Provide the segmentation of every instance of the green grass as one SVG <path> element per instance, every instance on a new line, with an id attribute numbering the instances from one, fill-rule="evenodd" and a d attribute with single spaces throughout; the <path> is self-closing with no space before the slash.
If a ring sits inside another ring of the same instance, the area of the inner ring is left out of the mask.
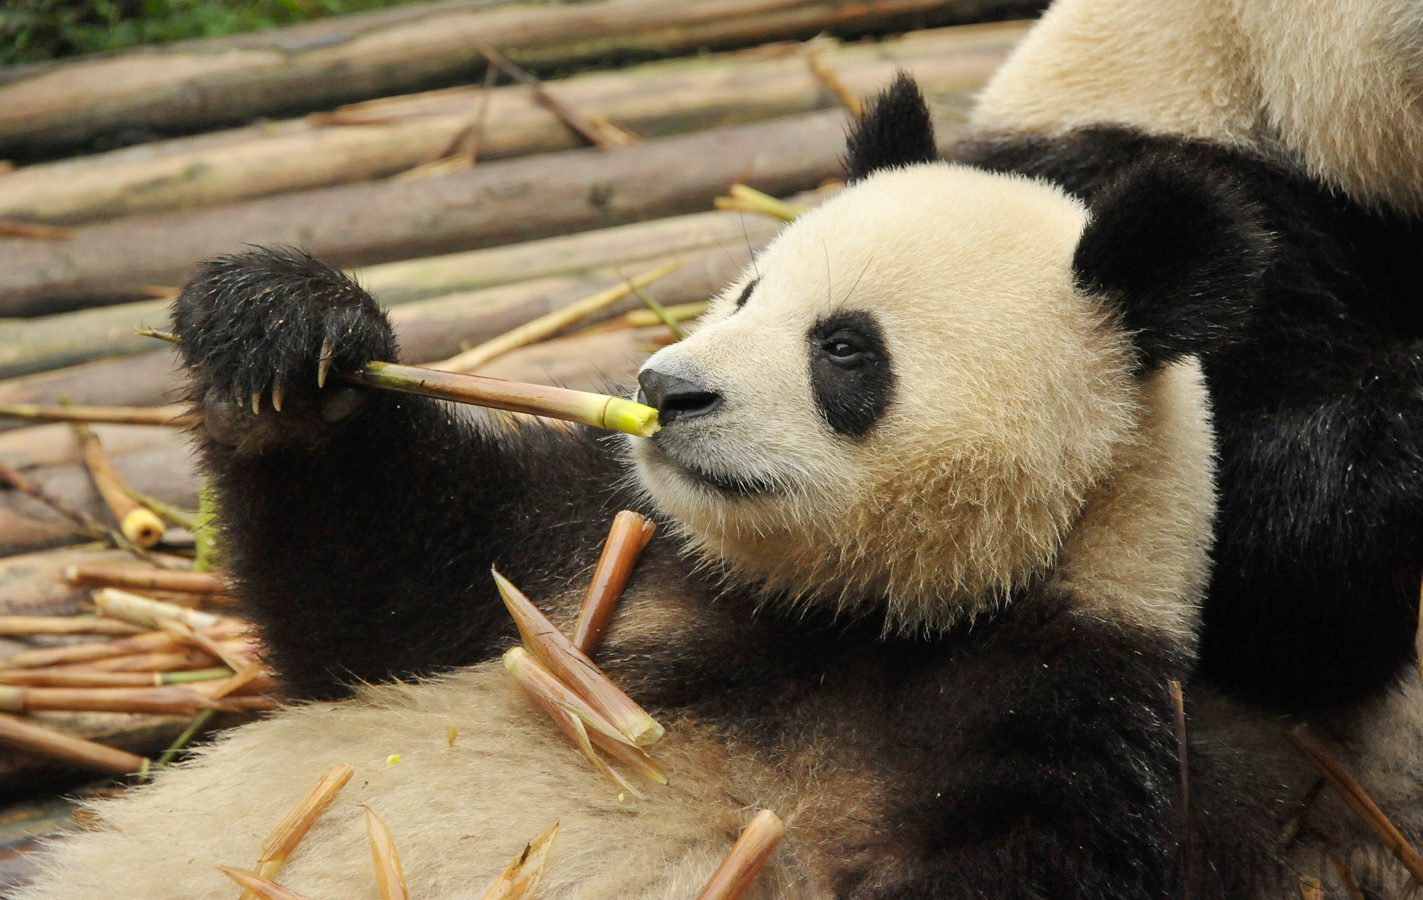
<path id="1" fill-rule="evenodd" d="M 333 15 L 395 5 L 409 0 L 244 0 L 240 2 L 219 2 L 215 0 L 3 0 L 0 4 L 0 66 L 112 50 L 150 43 L 242 33 Z"/>

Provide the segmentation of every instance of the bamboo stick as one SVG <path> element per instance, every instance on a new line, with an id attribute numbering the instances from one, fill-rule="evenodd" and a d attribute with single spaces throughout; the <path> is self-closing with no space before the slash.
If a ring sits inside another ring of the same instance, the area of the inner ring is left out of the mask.
<path id="1" fill-rule="evenodd" d="M 142 770 L 147 761 L 141 756 L 62 733 L 12 716 L 0 714 L 0 742 L 21 748 L 96 771 L 118 776 L 136 773 Z"/>
<path id="2" fill-rule="evenodd" d="M 0 659 L 0 668 L 36 668 L 44 666 L 91 662 L 106 658 L 138 653 L 167 652 L 178 647 L 170 636 L 160 631 L 155 631 L 115 640 L 24 651 Z M 223 640 L 240 633 L 243 627 L 227 619 L 219 623 L 208 631 L 210 635 Z"/>
<path id="3" fill-rule="evenodd" d="M 204 709 L 225 709 L 224 704 L 177 686 L 135 688 L 115 687 L 33 687 L 0 685 L 0 711 L 15 713 L 43 711 L 84 711 L 133 713 L 159 715 L 193 715 Z"/>
<path id="4" fill-rule="evenodd" d="M 132 623 L 92 616 L 0 616 L 0 635 L 9 636 L 100 634 L 127 636 L 143 633 L 146 629 Z"/>
<path id="5" fill-rule="evenodd" d="M 115 588 L 102 588 L 94 592 L 93 599 L 100 614 L 152 628 L 161 628 L 165 621 L 176 621 L 195 628 L 204 629 L 221 629 L 224 634 L 239 633 L 245 627 L 242 623 L 213 614 L 145 597 Z"/>
<path id="6" fill-rule="evenodd" d="M 104 657 L 86 661 L 82 667 L 84 671 L 163 673 L 205 669 L 218 665 L 221 661 L 207 652 L 176 647 L 170 650 L 161 650 Z M 75 670 L 67 667 L 56 667 L 56 670 Z"/>
<path id="7" fill-rule="evenodd" d="M 138 298 L 147 285 L 182 282 L 197 262 L 248 244 L 298 244 L 334 265 L 367 264 L 504 243 L 706 209 L 725 185 L 740 180 L 777 195 L 808 189 L 840 173 L 845 114 L 833 110 L 663 139 L 607 150 L 574 150 L 488 164 L 440 178 L 396 183 L 390 181 L 319 189 L 222 207 L 81 227 L 72 240 L 59 245 L 20 241 L 0 246 L 0 314 L 32 316 L 60 312 L 82 305 Z"/>
<path id="8" fill-rule="evenodd" d="M 197 423 L 196 417 L 190 415 L 181 407 L 126 407 L 70 406 L 30 404 L 10 404 L 0 403 L 0 416 L 45 421 L 80 422 L 177 427 L 188 427 Z"/>
<path id="9" fill-rule="evenodd" d="M 509 382 L 483 376 L 459 374 L 377 361 L 354 373 L 343 373 L 342 377 L 352 383 L 510 411 L 556 418 L 605 429 L 622 431 L 636 436 L 649 437 L 659 429 L 655 409 L 622 398 L 533 384 Z"/>
<path id="10" fill-rule="evenodd" d="M 98 438 L 86 423 L 75 421 L 71 424 L 80 443 L 84 461 L 99 493 L 108 507 L 125 538 L 141 547 L 152 547 L 162 540 L 166 527 L 158 516 L 130 496 L 123 478 L 105 453 Z"/>
<path id="11" fill-rule="evenodd" d="M 743 831 L 731 850 L 698 896 L 696 900 L 738 900 L 755 879 L 784 834 L 784 824 L 771 810 L 760 810 Z"/>
<path id="12" fill-rule="evenodd" d="M 1291 731 L 1290 736 L 1297 749 L 1315 766 L 1346 803 L 1375 834 L 1383 844 L 1409 872 L 1416 881 L 1423 882 L 1423 859 L 1389 820 L 1352 776 L 1305 724 Z"/>
<path id="13" fill-rule="evenodd" d="M 643 273 L 624 283 L 612 286 L 547 314 L 455 356 L 430 364 L 431 368 L 453 372 L 472 373 L 491 360 L 519 347 L 545 339 L 626 297 L 638 287 L 651 283 L 680 268 L 681 262 L 672 262 Z"/>
<path id="14" fill-rule="evenodd" d="M 639 141 L 636 136 L 614 125 L 605 119 L 585 113 L 575 105 L 559 98 L 548 90 L 542 82 L 511 63 L 492 47 L 476 41 L 473 45 L 486 59 L 491 68 L 496 68 L 517 82 L 529 88 L 535 100 L 555 115 L 567 126 L 577 132 L 595 146 L 603 148 L 628 145 Z"/>
<path id="15" fill-rule="evenodd" d="M 172 672 L 110 672 L 77 666 L 68 668 L 57 667 L 32 669 L 0 670 L 0 684 L 39 687 L 155 687 L 177 684 L 195 684 L 227 678 L 233 674 L 228 667 Z M 206 695 L 215 700 L 214 695 Z"/>
<path id="16" fill-rule="evenodd" d="M 656 531 L 656 524 L 633 511 L 623 510 L 615 516 L 580 611 L 572 641 L 573 647 L 590 658 L 594 654 L 607 628 L 638 557 Z"/>
<path id="17" fill-rule="evenodd" d="M 158 591 L 201 594 L 224 593 L 232 588 L 226 576 L 216 572 L 203 572 L 179 571 L 126 565 L 86 564 L 66 566 L 63 570 L 63 577 L 70 583 L 80 587 L 110 587 L 141 591 Z"/>
<path id="18" fill-rule="evenodd" d="M 487 11 L 431 8 L 426 16 L 316 46 L 246 49 L 239 53 L 207 53 L 201 45 L 153 48 L 41 67 L 35 73 L 0 84 L 0 154 L 15 159 L 67 149 L 117 129 L 147 128 L 160 132 L 190 132 L 271 116 L 311 110 L 364 97 L 405 93 L 479 71 L 472 48 L 479 41 L 497 48 L 520 66 L 537 70 L 634 52 L 664 56 L 690 50 L 762 44 L 770 40 L 809 37 L 828 29 L 857 34 L 901 25 L 911 15 L 922 25 L 942 24 L 985 15 L 984 0 L 870 0 L 849 6 L 829 0 L 687 0 L 672 5 L 656 0 L 604 0 L 571 5 L 529 6 Z M 987 6 L 998 11 L 1034 12 L 1039 4 L 1022 0 L 989 0 Z"/>

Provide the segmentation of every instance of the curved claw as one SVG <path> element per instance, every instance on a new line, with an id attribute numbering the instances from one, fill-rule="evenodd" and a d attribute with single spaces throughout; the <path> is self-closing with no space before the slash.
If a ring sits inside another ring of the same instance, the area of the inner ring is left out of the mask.
<path id="1" fill-rule="evenodd" d="M 323 342 L 319 359 L 317 378 L 318 387 L 323 389 L 332 364 L 334 353 L 334 348 L 328 336 Z"/>
<path id="2" fill-rule="evenodd" d="M 254 414 L 260 413 L 261 390 L 251 392 L 251 406 Z"/>
<path id="3" fill-rule="evenodd" d="M 279 382 L 273 386 L 271 394 L 271 400 L 273 408 L 276 412 L 281 412 L 284 400 L 285 393 L 284 386 Z"/>
<path id="4" fill-rule="evenodd" d="M 241 382 L 237 382 L 234 386 L 236 404 L 239 409 L 244 408 L 248 400 L 248 396 Z"/>

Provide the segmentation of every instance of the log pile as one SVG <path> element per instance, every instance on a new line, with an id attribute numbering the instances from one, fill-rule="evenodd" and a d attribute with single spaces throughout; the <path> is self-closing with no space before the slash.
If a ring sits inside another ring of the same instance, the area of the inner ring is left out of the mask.
<path id="1" fill-rule="evenodd" d="M 250 717 L 271 685 L 240 665 L 252 646 L 199 623 L 95 624 L 95 586 L 208 609 L 226 624 L 241 616 L 218 577 L 194 572 L 194 553 L 203 554 L 198 477 L 173 349 L 135 332 L 167 329 L 167 308 L 197 262 L 253 244 L 292 243 L 347 268 L 388 307 L 408 363 L 462 360 L 480 374 L 600 392 L 629 379 L 643 357 L 674 334 L 632 291 L 613 291 L 632 277 L 674 318 L 694 315 L 783 224 L 775 218 L 713 207 L 738 182 L 809 208 L 836 191 L 848 111 L 904 67 L 921 80 L 945 145 L 954 141 L 971 98 L 1025 30 L 1023 21 L 983 21 L 1038 10 L 1039 0 L 874 0 L 853 4 L 803 0 L 591 0 L 574 3 L 463 0 L 406 6 L 253 35 L 0 71 L 0 154 L 19 165 L 0 171 L 0 795 L 9 801 L 150 764 L 181 735 Z M 123 501 L 95 484 L 95 444 L 126 495 L 164 520 L 163 541 L 149 551 L 127 540 L 110 510 Z M 23 868 L 15 849 L 68 814 L 66 806 L 44 801 L 0 828 L 0 885 Z M 27 668 L 34 650 L 110 640 L 154 645 L 116 658 Z M 34 738 L 37 725 L 91 749 L 89 764 Z M 226 694 L 183 681 L 194 668 L 244 680 Z M 523 72 L 486 79 L 486 60 L 501 55 Z M 64 416 L 98 417 L 86 439 Z M 586 72 L 538 82 L 577 63 Z M 55 407 L 143 407 L 139 412 Z"/>

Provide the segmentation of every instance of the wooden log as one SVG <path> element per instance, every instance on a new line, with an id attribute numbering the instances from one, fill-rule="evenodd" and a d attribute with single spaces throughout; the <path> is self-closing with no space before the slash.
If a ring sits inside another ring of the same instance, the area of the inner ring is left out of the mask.
<path id="1" fill-rule="evenodd" d="M 10 315 L 39 315 L 140 296 L 147 285 L 183 283 L 199 261 L 255 244 L 297 244 L 336 266 L 362 265 L 513 242 L 704 209 L 733 182 L 743 181 L 776 196 L 807 189 L 840 174 L 845 125 L 843 112 L 831 110 L 606 150 L 584 149 L 500 162 L 432 179 L 335 187 L 209 209 L 99 224 L 78 229 L 74 239 L 60 243 L 11 241 L 0 244 L 0 312 Z"/>
<path id="2" fill-rule="evenodd" d="M 230 46 L 216 53 L 194 44 L 172 49 L 149 47 L 0 77 L 0 154 L 13 159 L 33 158 L 81 145 L 117 130 L 189 133 L 250 120 L 309 111 L 345 102 L 475 79 L 485 68 L 475 42 L 494 47 L 520 66 L 537 71 L 616 56 L 665 56 L 705 48 L 723 48 L 810 37 L 825 31 L 853 35 L 967 21 L 993 14 L 1034 12 L 1041 0 L 870 0 L 849 4 L 834 0 L 603 0 L 565 5 L 515 6 L 489 10 L 430 7 L 423 16 L 350 34 L 335 29 L 329 42 L 300 47 Z"/>
<path id="3" fill-rule="evenodd" d="M 519 85 L 491 89 L 486 102 L 479 87 L 463 87 L 376 100 L 301 119 L 143 145 L 75 159 L 24 167 L 0 176 L 0 218 L 69 224 L 245 200 L 260 196 L 380 178 L 399 173 L 445 153 L 468 127 L 481 104 L 487 102 L 479 147 L 480 161 L 581 147 L 585 142 Z M 838 99 L 814 76 L 798 46 L 782 44 L 707 58 L 654 63 L 612 73 L 589 73 L 547 84 L 548 92 L 576 108 L 648 138 L 833 107 Z M 900 68 L 914 73 L 921 87 L 934 101 L 967 107 L 969 92 L 979 89 L 1026 28 L 1022 22 L 940 29 L 877 43 L 826 47 L 815 56 L 853 94 L 876 92 Z"/>

